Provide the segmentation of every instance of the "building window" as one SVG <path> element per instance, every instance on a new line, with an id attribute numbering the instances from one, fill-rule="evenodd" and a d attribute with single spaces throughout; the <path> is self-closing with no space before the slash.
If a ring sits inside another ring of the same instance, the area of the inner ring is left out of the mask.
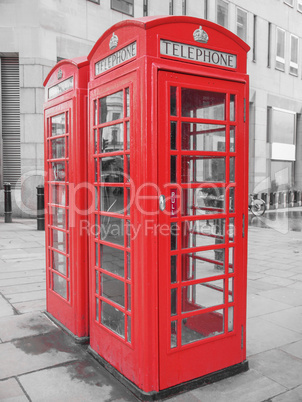
<path id="1" fill-rule="evenodd" d="M 111 0 L 111 9 L 121 12 L 128 15 L 133 16 L 134 14 L 134 9 L 133 4 L 134 6 L 134 0 Z"/>
<path id="2" fill-rule="evenodd" d="M 253 62 L 256 62 L 256 44 L 257 46 L 256 40 L 257 24 L 257 17 L 258 16 L 254 15 L 253 20 Z"/>
<path id="3" fill-rule="evenodd" d="M 237 27 L 237 34 L 242 40 L 246 41 L 247 39 L 247 12 L 239 8 L 237 8 L 237 23 L 236 21 Z"/>
<path id="4" fill-rule="evenodd" d="M 216 8 L 217 14 L 216 19 L 218 24 L 219 24 L 225 27 L 226 28 L 228 28 L 228 4 L 226 1 L 222 0 L 217 0 L 217 10 Z"/>
<path id="5" fill-rule="evenodd" d="M 87 0 L 96 4 L 100 4 L 100 0 Z"/>
<path id="6" fill-rule="evenodd" d="M 173 15 L 174 9 L 173 11 L 174 7 L 174 0 L 169 0 L 169 15 Z"/>
<path id="7" fill-rule="evenodd" d="M 272 25 L 269 21 L 268 26 L 268 45 L 267 62 L 267 67 L 270 68 L 271 66 L 271 37 Z"/>
<path id="8" fill-rule="evenodd" d="M 297 77 L 298 73 L 298 37 L 291 35 L 290 38 L 290 74 L 296 75 Z"/>
<path id="9" fill-rule="evenodd" d="M 186 0 L 182 0 L 182 15 L 186 15 Z"/>
<path id="10" fill-rule="evenodd" d="M 208 19 L 208 0 L 204 0 L 204 19 Z"/>
<path id="11" fill-rule="evenodd" d="M 285 31 L 282 29 L 277 27 L 277 41 L 276 60 L 276 69 L 283 71 L 285 71 Z"/>
<path id="12" fill-rule="evenodd" d="M 297 10 L 302 13 L 302 0 L 297 0 Z"/>
<path id="13" fill-rule="evenodd" d="M 294 0 L 284 0 L 284 3 L 292 7 L 293 7 L 294 3 Z"/>
<path id="14" fill-rule="evenodd" d="M 143 16 L 148 16 L 148 0 L 144 0 L 143 5 Z"/>

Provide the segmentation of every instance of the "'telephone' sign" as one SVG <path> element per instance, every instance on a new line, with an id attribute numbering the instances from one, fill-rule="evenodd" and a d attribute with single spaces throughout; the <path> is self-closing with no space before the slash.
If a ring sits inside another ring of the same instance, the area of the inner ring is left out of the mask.
<path id="1" fill-rule="evenodd" d="M 227 67 L 229 68 L 236 69 L 237 65 L 237 56 L 233 54 L 226 53 L 204 48 L 186 44 L 160 39 L 160 54 L 163 55 L 188 60 L 219 66 Z"/>
<path id="2" fill-rule="evenodd" d="M 101 74 L 102 73 L 118 65 L 135 57 L 137 53 L 137 49 L 136 42 L 134 42 L 114 53 L 107 57 L 101 60 L 95 64 L 95 75 Z"/>

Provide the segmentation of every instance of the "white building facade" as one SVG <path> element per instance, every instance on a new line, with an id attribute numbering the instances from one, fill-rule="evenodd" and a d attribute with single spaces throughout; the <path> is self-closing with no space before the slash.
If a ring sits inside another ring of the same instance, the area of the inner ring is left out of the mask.
<path id="1" fill-rule="evenodd" d="M 302 0 L 166 0 L 46 0 L 0 0 L 0 211 L 3 215 L 3 183 L 11 182 L 13 191 L 13 216 L 34 216 L 36 212 L 36 186 L 43 183 L 44 167 L 43 124 L 44 80 L 53 66 L 61 59 L 87 55 L 96 41 L 107 28 L 122 20 L 150 15 L 189 15 L 210 20 L 224 26 L 245 40 L 251 47 L 248 57 L 248 72 L 250 76 L 250 192 L 260 193 L 281 190 L 302 190 Z"/>

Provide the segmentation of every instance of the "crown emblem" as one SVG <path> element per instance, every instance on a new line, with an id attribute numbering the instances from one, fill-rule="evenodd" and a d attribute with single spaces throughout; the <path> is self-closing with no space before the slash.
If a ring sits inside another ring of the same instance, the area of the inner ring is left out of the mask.
<path id="1" fill-rule="evenodd" d="M 112 50 L 117 47 L 118 43 L 118 36 L 113 33 L 109 43 L 109 47 L 111 51 Z"/>
<path id="2" fill-rule="evenodd" d="M 195 41 L 202 43 L 207 43 L 209 38 L 207 33 L 202 29 L 202 26 L 201 26 L 193 32 L 193 36 Z"/>
<path id="3" fill-rule="evenodd" d="M 57 74 L 57 78 L 58 80 L 62 78 L 63 74 L 62 70 L 60 69 L 59 69 Z"/>

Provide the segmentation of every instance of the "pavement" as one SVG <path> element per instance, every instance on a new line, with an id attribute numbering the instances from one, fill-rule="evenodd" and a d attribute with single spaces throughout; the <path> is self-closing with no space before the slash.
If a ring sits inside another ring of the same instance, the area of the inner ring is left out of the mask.
<path id="1" fill-rule="evenodd" d="M 36 220 L 15 220 L 10 224 L 4 224 L 0 217 L 0 400 L 14 402 L 33 401 L 37 402 L 46 401 L 66 402 L 85 401 L 138 401 L 135 396 L 93 359 L 83 346 L 78 344 L 45 316 L 45 273 L 44 232 L 36 231 Z M 232 402 L 295 402 L 302 401 L 302 231 L 287 231 L 273 224 L 273 227 L 249 227 L 248 294 L 247 353 L 250 369 L 246 372 L 167 399 L 171 402 Z"/>

